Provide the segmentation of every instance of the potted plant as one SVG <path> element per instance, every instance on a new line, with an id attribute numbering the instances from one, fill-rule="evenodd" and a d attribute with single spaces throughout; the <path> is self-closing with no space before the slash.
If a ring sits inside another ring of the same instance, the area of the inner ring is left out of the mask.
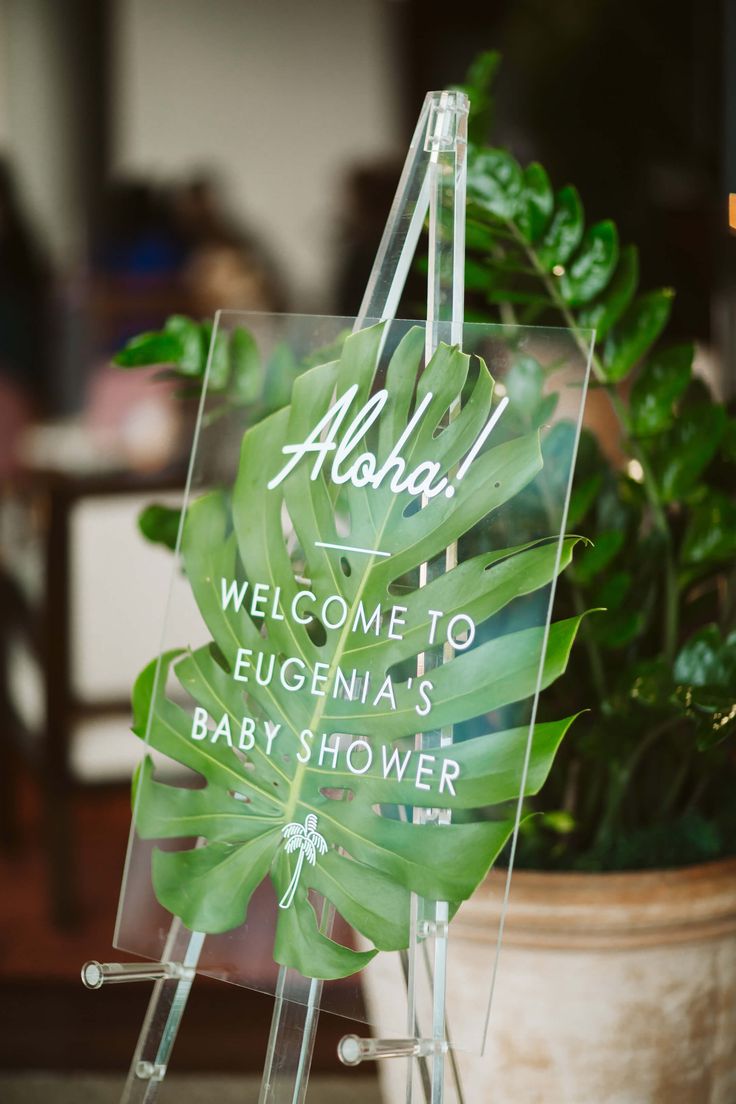
<path id="1" fill-rule="evenodd" d="M 610 219 L 586 227 L 581 199 L 572 185 L 554 191 L 542 165 L 520 166 L 509 151 L 485 145 L 498 55 L 489 52 L 475 61 L 465 87 L 471 99 L 466 278 L 471 319 L 564 326 L 576 333 L 595 326 L 590 405 L 615 432 L 606 440 L 584 428 L 567 526 L 593 542 L 559 582 L 557 612 L 606 607 L 583 622 L 567 673 L 544 695 L 542 709 L 585 710 L 564 742 L 547 784 L 528 810 L 540 812 L 522 825 L 486 1064 L 475 1087 L 493 1086 L 497 1101 L 533 1101 L 724 1104 L 736 1099 L 736 745 L 736 421 L 693 370 L 694 346 L 668 344 L 666 330 L 674 294 L 669 288 L 639 292 L 636 246 L 621 243 Z M 456 923 L 477 939 L 499 897 L 492 875 L 486 897 L 470 902 Z"/>

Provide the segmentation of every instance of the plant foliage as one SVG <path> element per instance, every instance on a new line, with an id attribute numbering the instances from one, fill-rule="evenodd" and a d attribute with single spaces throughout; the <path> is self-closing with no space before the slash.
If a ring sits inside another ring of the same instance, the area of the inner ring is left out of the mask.
<path id="1" fill-rule="evenodd" d="M 569 611 L 602 605 L 608 610 L 583 626 L 567 678 L 554 688 L 555 705 L 568 709 L 598 703 L 567 742 L 543 799 L 559 804 L 564 831 L 540 820 L 529 823 L 524 858 L 534 864 L 598 868 L 677 864 L 736 852 L 736 819 L 732 812 L 736 765 L 733 736 L 736 732 L 736 499 L 736 421 L 693 373 L 694 346 L 667 343 L 665 333 L 673 301 L 672 289 L 640 290 L 636 245 L 622 243 L 611 219 L 587 225 L 582 200 L 572 185 L 555 188 L 539 163 L 522 167 L 508 150 L 488 147 L 486 122 L 494 110 L 491 80 L 499 67 L 497 54 L 477 61 L 465 86 L 471 98 L 468 204 L 468 285 L 474 320 L 563 325 L 580 335 L 591 326 L 598 331 L 592 369 L 594 382 L 608 397 L 618 422 L 623 463 L 606 455 L 592 433 L 583 432 L 569 522 L 594 539 L 561 589 Z"/>

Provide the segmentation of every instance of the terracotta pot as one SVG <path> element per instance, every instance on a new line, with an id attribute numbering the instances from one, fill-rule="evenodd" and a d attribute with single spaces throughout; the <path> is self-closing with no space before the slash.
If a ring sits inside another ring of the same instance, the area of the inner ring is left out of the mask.
<path id="1" fill-rule="evenodd" d="M 736 859 L 670 871 L 596 875 L 517 872 L 514 876 L 486 1054 L 481 1060 L 459 1056 L 466 1102 L 501 1104 L 736 1104 Z M 462 1014 L 478 1022 L 488 983 L 489 944 L 496 933 L 503 880 L 495 873 L 452 922 L 453 960 L 449 998 L 455 1020 L 450 1029 L 457 1038 L 463 1033 Z M 382 1085 L 386 1104 L 403 1099 L 400 1069 L 381 1064 Z"/>

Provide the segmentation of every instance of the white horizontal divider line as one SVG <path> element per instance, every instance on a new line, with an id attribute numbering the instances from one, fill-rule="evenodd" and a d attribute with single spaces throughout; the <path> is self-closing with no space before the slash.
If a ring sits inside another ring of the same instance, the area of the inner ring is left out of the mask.
<path id="1" fill-rule="evenodd" d="M 319 547 L 341 551 L 363 553 L 383 557 L 388 557 L 392 554 L 386 551 L 364 548 L 356 546 L 350 546 L 319 541 L 314 541 L 315 547 Z"/>

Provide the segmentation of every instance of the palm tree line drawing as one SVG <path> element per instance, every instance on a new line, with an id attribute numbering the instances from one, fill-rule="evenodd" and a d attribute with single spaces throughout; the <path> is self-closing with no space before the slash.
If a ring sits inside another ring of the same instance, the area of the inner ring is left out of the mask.
<path id="1" fill-rule="evenodd" d="M 305 857 L 312 866 L 316 864 L 317 854 L 325 854 L 327 850 L 327 842 L 317 830 L 318 817 L 310 812 L 306 817 L 303 825 L 297 822 L 291 822 L 283 827 L 282 834 L 286 840 L 285 850 L 288 855 L 295 851 L 299 852 L 294 872 L 287 888 L 279 904 L 279 908 L 286 909 L 291 905 L 298 885 Z"/>

